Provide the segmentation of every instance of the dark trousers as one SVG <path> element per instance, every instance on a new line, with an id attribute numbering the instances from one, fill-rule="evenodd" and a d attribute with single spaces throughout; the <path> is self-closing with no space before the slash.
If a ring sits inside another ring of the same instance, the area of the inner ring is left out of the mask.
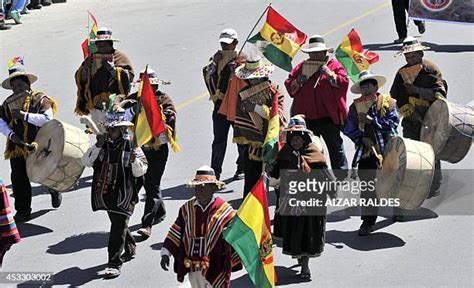
<path id="1" fill-rule="evenodd" d="M 108 252 L 108 267 L 120 268 L 123 263 L 121 256 L 123 251 L 129 252 L 137 245 L 128 227 L 129 217 L 125 215 L 111 212 L 107 212 L 111 222 L 111 226 L 109 235 Z"/>
<path id="2" fill-rule="evenodd" d="M 397 32 L 400 39 L 403 39 L 407 37 L 407 23 L 406 12 L 404 11 L 408 11 L 409 7 L 409 0 L 392 0 L 392 6 L 393 14 Z M 423 22 L 415 20 L 415 25 L 419 25 Z"/>
<path id="3" fill-rule="evenodd" d="M 405 118 L 402 122 L 403 132 L 403 137 L 408 138 L 414 140 L 420 141 L 421 129 L 421 124 L 417 122 L 409 121 Z M 430 192 L 433 192 L 439 190 L 441 186 L 442 180 L 441 164 L 439 159 L 435 159 L 435 169 L 432 183 L 431 185 Z"/>
<path id="4" fill-rule="evenodd" d="M 22 157 L 10 158 L 12 188 L 15 200 L 14 202 L 15 210 L 20 213 L 29 214 L 31 213 L 32 191 L 31 185 L 26 171 L 26 160 Z"/>
<path id="5" fill-rule="evenodd" d="M 165 168 L 169 153 L 169 149 L 168 144 L 162 144 L 157 151 L 149 148 L 144 148 L 143 150 L 148 162 L 148 168 L 145 177 L 144 186 L 146 193 L 145 207 L 142 219 L 142 227 L 150 227 L 161 220 L 166 215 L 166 211 L 160 188 L 162 178 Z"/>
<path id="6" fill-rule="evenodd" d="M 377 162 L 377 158 L 371 154 L 370 157 L 364 158 L 359 160 L 358 167 L 358 173 L 360 181 L 367 183 L 370 181 L 374 181 L 376 177 Z M 361 206 L 361 220 L 365 223 L 369 225 L 374 225 L 376 222 L 378 210 L 378 207 L 374 206 Z M 373 191 L 369 189 L 365 189 L 364 191 L 361 191 L 360 197 L 366 200 L 372 199 L 374 202 L 377 198 L 375 188 Z M 367 185 L 364 186 L 367 187 Z"/>
<path id="7" fill-rule="evenodd" d="M 315 135 L 323 138 L 328 150 L 331 164 L 331 168 L 332 168 L 336 177 L 340 180 L 342 180 L 347 177 L 347 172 L 348 166 L 347 159 L 345 153 L 343 144 L 343 140 L 341 136 L 341 129 L 336 125 L 328 118 L 322 118 L 324 119 L 312 120 L 307 120 L 307 128 L 311 130 Z"/>
<path id="8" fill-rule="evenodd" d="M 213 115 L 212 113 L 214 139 L 212 145 L 211 166 L 214 170 L 217 177 L 220 178 L 222 171 L 222 167 L 225 156 L 228 138 L 228 134 L 231 126 L 232 126 L 232 122 L 228 121 L 224 115 L 218 113 L 221 103 L 221 101 L 217 101 L 214 106 Z M 238 153 L 239 155 L 236 162 L 238 172 L 243 171 L 243 163 L 244 161 L 242 156 L 246 145 L 238 145 Z"/>
<path id="9" fill-rule="evenodd" d="M 244 198 L 246 197 L 248 193 L 250 193 L 252 189 L 261 177 L 263 170 L 263 163 L 262 161 L 258 161 L 252 160 L 249 158 L 249 152 L 248 145 L 245 145 L 244 154 L 243 152 L 244 164 Z"/>

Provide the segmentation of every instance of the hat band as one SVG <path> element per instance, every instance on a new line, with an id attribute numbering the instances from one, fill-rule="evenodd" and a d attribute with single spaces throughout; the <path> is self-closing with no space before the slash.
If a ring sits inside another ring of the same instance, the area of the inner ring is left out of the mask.
<path id="1" fill-rule="evenodd" d="M 257 60 L 259 61 L 251 62 L 246 62 L 245 67 L 248 70 L 255 70 L 261 66 L 261 60 Z"/>
<path id="2" fill-rule="evenodd" d="M 214 175 L 195 175 L 194 179 L 192 180 L 195 182 L 216 182 L 217 180 L 216 176 Z M 207 171 L 205 172 L 210 172 L 208 171 Z"/>
<path id="3" fill-rule="evenodd" d="M 324 45 L 325 43 L 323 38 L 321 37 L 313 37 L 315 38 L 310 38 L 309 40 L 309 44 L 316 43 L 320 43 Z"/>
<path id="4" fill-rule="evenodd" d="M 9 69 L 9 73 L 10 75 L 14 73 L 19 73 L 17 72 L 25 73 L 26 71 L 21 67 L 13 67 Z"/>

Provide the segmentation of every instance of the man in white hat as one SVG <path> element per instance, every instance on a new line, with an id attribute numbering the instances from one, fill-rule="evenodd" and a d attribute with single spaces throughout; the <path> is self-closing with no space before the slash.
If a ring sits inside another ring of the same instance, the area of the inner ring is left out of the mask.
<path id="1" fill-rule="evenodd" d="M 327 47 L 323 37 L 319 35 L 313 35 L 309 39 L 307 44 L 302 47 L 302 51 L 308 54 L 309 58 L 296 66 L 290 73 L 285 83 L 288 92 L 293 101 L 290 112 L 292 116 L 300 114 L 305 115 L 307 126 L 316 135 L 323 138 L 327 146 L 330 158 L 331 166 L 338 178 L 343 179 L 348 175 L 346 171 L 348 167 L 341 135 L 341 131 L 347 117 L 347 107 L 346 100 L 349 81 L 346 71 L 342 65 L 334 58 L 329 58 L 328 53 L 333 52 L 333 48 Z"/>
<path id="2" fill-rule="evenodd" d="M 250 192 L 253 187 L 259 180 L 263 170 L 263 146 L 269 128 L 270 112 L 277 104 L 278 114 L 282 126 L 286 121 L 284 107 L 284 96 L 279 90 L 277 86 L 269 80 L 269 76 L 273 73 L 274 66 L 270 63 L 255 49 L 249 53 L 246 63 L 236 67 L 235 74 L 231 79 L 223 103 L 219 111 L 221 114 L 225 115 L 226 119 L 234 123 L 234 130 L 233 141 L 239 144 L 246 145 L 244 152 L 244 197 Z"/>
<path id="3" fill-rule="evenodd" d="M 90 115 L 93 109 L 102 110 L 102 102 L 107 103 L 111 94 L 116 94 L 129 95 L 131 81 L 133 81 L 134 73 L 130 60 L 124 53 L 114 48 L 113 43 L 119 41 L 112 37 L 112 31 L 104 26 L 97 30 L 96 38 L 90 40 L 97 46 L 97 51 L 85 59 L 75 74 L 75 78 L 77 87 L 77 98 L 75 112 L 79 115 Z M 91 119 L 96 122 L 98 119 Z"/>
<path id="4" fill-rule="evenodd" d="M 169 153 L 168 143 L 170 143 L 173 150 L 178 153 L 179 148 L 176 142 L 176 117 L 177 113 L 172 98 L 158 89 L 161 82 L 156 73 L 152 68 L 148 67 L 147 72 L 157 102 L 166 119 L 166 124 L 167 130 L 150 141 L 142 147 L 148 163 L 148 171 L 145 175 L 144 186 L 146 193 L 146 198 L 144 212 L 141 222 L 142 227 L 138 230 L 138 234 L 142 235 L 145 239 L 151 237 L 152 226 L 163 221 L 166 215 L 166 211 L 160 188 L 162 176 L 163 176 Z M 137 93 L 133 93 L 126 99 L 133 100 L 139 99 Z M 136 104 L 127 111 L 134 117 Z M 140 79 L 142 79 L 145 70 L 140 72 Z"/>
<path id="5" fill-rule="evenodd" d="M 238 37 L 237 32 L 233 29 L 227 28 L 220 33 L 219 40 L 221 48 L 210 58 L 209 62 L 203 69 L 203 74 L 207 89 L 210 95 L 210 99 L 214 104 L 213 115 L 212 113 L 214 139 L 212 144 L 211 167 L 215 170 L 218 180 L 222 172 L 222 167 L 226 152 L 228 135 L 232 122 L 228 121 L 224 116 L 218 113 L 228 86 L 229 80 L 233 74 L 236 66 L 246 60 L 245 56 L 242 52 L 239 56 L 236 48 L 238 44 Z M 237 168 L 234 176 L 234 180 L 242 179 L 243 175 L 243 156 L 244 146 L 237 144 L 239 157 L 236 162 Z"/>
<path id="6" fill-rule="evenodd" d="M 400 121 L 396 101 L 388 95 L 379 93 L 378 90 L 385 84 L 386 80 L 384 76 L 372 74 L 368 69 L 359 73 L 359 79 L 351 88 L 351 92 L 355 94 L 362 94 L 359 98 L 354 99 L 354 103 L 350 106 L 348 119 L 343 133 L 350 138 L 356 145 L 356 150 L 352 164 L 353 169 L 358 168 L 358 173 L 360 180 L 367 184 L 375 179 L 375 172 L 381 165 L 381 156 L 385 145 L 391 138 L 397 134 L 397 129 Z M 359 236 L 368 236 L 374 229 L 373 227 L 376 222 L 378 210 L 378 206 L 361 206 L 362 224 L 359 230 Z M 366 184 L 359 187 L 367 187 L 366 191 L 361 191 L 360 197 L 368 201 L 377 199 L 374 187 Z"/>
<path id="7" fill-rule="evenodd" d="M 447 97 L 447 93 L 448 87 L 446 82 L 443 78 L 440 69 L 431 61 L 424 59 L 424 51 L 430 49 L 412 37 L 407 37 L 403 43 L 402 50 L 397 54 L 403 54 L 407 64 L 398 70 L 390 90 L 391 96 L 397 100 L 397 104 L 403 119 L 401 124 L 403 128 L 403 137 L 409 138 L 415 140 L 420 140 L 420 136 L 423 118 L 430 106 L 435 100 Z M 437 159 L 435 163 L 435 173 L 429 197 L 433 197 L 439 195 L 442 178 L 440 160 Z"/>
<path id="8" fill-rule="evenodd" d="M 230 287 L 231 272 L 240 270 L 242 266 L 239 256 L 223 238 L 222 233 L 224 229 L 233 219 L 235 212 L 231 206 L 221 198 L 214 195 L 217 190 L 222 189 L 224 183 L 218 180 L 212 168 L 205 165 L 198 169 L 194 178 L 187 185 L 195 190 L 195 196 L 180 207 L 177 219 L 170 228 L 161 250 L 161 266 L 163 270 L 168 271 L 170 262 L 170 255 L 174 257 L 174 271 L 177 275 L 178 282 L 183 282 L 187 274 L 192 288 L 218 287 Z"/>
<path id="9" fill-rule="evenodd" d="M 120 276 L 122 263 L 133 259 L 136 253 L 136 243 L 128 227 L 129 220 L 138 201 L 138 190 L 137 181 L 141 181 L 148 168 L 145 156 L 139 147 L 133 148 L 127 129 L 133 126 L 131 122 L 126 120 L 124 112 L 108 112 L 105 119 L 105 126 L 107 131 L 106 135 L 97 135 L 97 143 L 86 152 L 81 160 L 85 167 L 93 167 L 93 178 L 91 190 L 92 194 L 92 207 L 93 211 L 103 210 L 107 211 L 111 224 L 108 247 L 108 264 L 104 275 L 105 279 Z"/>
<path id="10" fill-rule="evenodd" d="M 24 222 L 31 219 L 31 209 L 32 191 L 29 179 L 26 170 L 26 160 L 31 148 L 31 144 L 35 138 L 40 127 L 52 119 L 58 108 L 56 101 L 51 97 L 40 91 L 33 90 L 30 85 L 38 80 L 37 76 L 27 72 L 24 66 L 23 57 L 16 57 L 9 61 L 9 77 L 2 82 L 2 88 L 14 91 L 3 103 L 0 109 L 0 132 L 8 138 L 5 151 L 5 159 L 10 161 L 12 171 L 11 175 L 12 187 L 15 198 L 15 208 L 17 212 L 15 216 L 17 222 Z M 55 209 L 61 205 L 61 193 L 51 190 L 52 204 Z"/>

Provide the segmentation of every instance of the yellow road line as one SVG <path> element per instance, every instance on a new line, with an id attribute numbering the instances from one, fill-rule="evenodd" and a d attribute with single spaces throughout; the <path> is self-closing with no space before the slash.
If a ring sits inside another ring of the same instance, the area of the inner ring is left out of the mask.
<path id="1" fill-rule="evenodd" d="M 370 10 L 359 16 L 353 18 L 347 21 L 328 31 L 322 34 L 322 36 L 326 36 L 330 35 L 343 28 L 358 21 L 368 17 L 369 16 L 391 5 L 391 1 L 388 1 Z"/>
<path id="2" fill-rule="evenodd" d="M 180 110 L 188 106 L 197 101 L 201 100 L 201 99 L 209 96 L 209 93 L 207 92 L 205 92 L 197 96 L 195 96 L 183 102 L 178 105 L 177 105 L 176 109 L 179 110 Z"/>
<path id="3" fill-rule="evenodd" d="M 335 27 L 324 33 L 322 33 L 322 36 L 327 36 L 332 34 L 345 27 L 370 16 L 383 9 L 389 6 L 392 3 L 389 1 L 386 2 L 374 8 L 369 10 L 363 14 L 359 16 L 353 18 Z M 210 95 L 206 92 L 203 93 L 197 96 L 195 96 L 177 105 L 176 110 L 180 110 L 192 104 L 193 103 L 202 99 Z"/>

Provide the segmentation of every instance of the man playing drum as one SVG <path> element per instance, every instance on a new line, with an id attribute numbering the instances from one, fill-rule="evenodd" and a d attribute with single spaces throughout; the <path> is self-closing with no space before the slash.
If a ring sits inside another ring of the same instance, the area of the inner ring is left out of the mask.
<path id="1" fill-rule="evenodd" d="M 10 160 L 12 188 L 15 199 L 14 205 L 17 212 L 15 218 L 17 222 L 23 222 L 31 220 L 31 210 L 32 192 L 31 185 L 26 170 L 26 159 L 30 151 L 35 148 L 30 144 L 34 141 L 40 127 L 41 127 L 51 119 L 59 107 L 54 99 L 43 92 L 31 89 L 31 84 L 35 82 L 38 78 L 34 75 L 26 72 L 24 65 L 23 57 L 16 57 L 9 61 L 9 77 L 2 82 L 2 88 L 14 91 L 3 103 L 0 109 L 0 132 L 8 137 L 5 152 L 5 159 Z M 60 193 L 50 189 L 52 200 L 52 205 L 55 209 L 60 206 L 62 198 Z"/>
<path id="2" fill-rule="evenodd" d="M 209 62 L 203 69 L 203 74 L 206 85 L 210 95 L 210 100 L 214 101 L 214 109 L 212 114 L 214 139 L 212 145 L 211 166 L 214 170 L 219 180 L 222 172 L 222 166 L 225 156 L 229 128 L 233 124 L 222 115 L 218 113 L 228 86 L 229 80 L 233 74 L 236 66 L 245 60 L 245 56 L 242 52 L 239 57 L 236 47 L 238 43 L 238 39 L 237 32 L 233 29 L 224 29 L 219 36 L 219 41 L 221 48 L 210 58 Z M 234 175 L 234 180 L 242 179 L 243 175 L 243 153 L 246 146 L 237 144 L 239 155 L 237 161 L 237 169 Z"/>
<path id="3" fill-rule="evenodd" d="M 119 41 L 112 37 L 112 31 L 107 28 L 103 27 L 97 30 L 97 38 L 91 39 L 96 45 L 97 51 L 85 59 L 75 74 L 75 79 L 77 87 L 77 99 L 75 111 L 78 115 L 91 115 L 92 120 L 97 126 L 104 116 L 102 103 L 107 103 L 111 94 L 117 94 L 128 95 L 130 88 L 130 83 L 133 79 L 134 75 L 131 63 L 127 56 L 113 47 L 113 43 Z"/>
<path id="4" fill-rule="evenodd" d="M 361 97 L 354 99 L 354 103 L 350 106 L 348 119 L 343 133 L 350 138 L 356 145 L 356 150 L 352 164 L 353 169 L 358 167 L 358 173 L 360 180 L 366 183 L 373 181 L 376 175 L 376 169 L 381 167 L 382 161 L 381 155 L 383 152 L 385 144 L 396 134 L 400 119 L 395 100 L 388 95 L 379 93 L 378 89 L 384 85 L 386 81 L 385 77 L 378 75 L 373 75 L 370 71 L 366 70 L 359 73 L 359 79 L 351 88 L 351 92 L 355 94 L 362 94 Z M 374 230 L 372 226 L 376 223 L 378 208 L 373 205 L 371 206 L 362 206 L 361 213 L 362 224 L 359 230 L 359 236 L 367 236 Z M 374 200 L 377 199 L 375 189 L 368 188 L 364 191 L 361 191 L 361 198 Z"/>
<path id="5" fill-rule="evenodd" d="M 343 140 L 341 136 L 341 131 L 347 116 L 346 94 L 348 89 L 349 81 L 344 67 L 335 59 L 329 59 L 328 52 L 331 53 L 334 48 L 327 47 L 322 36 L 318 35 L 314 35 L 309 39 L 309 43 L 302 48 L 302 51 L 308 54 L 309 58 L 298 65 L 291 71 L 285 85 L 289 94 L 293 99 L 292 107 L 290 112 L 292 116 L 299 114 L 305 115 L 307 126 L 316 135 L 323 138 L 328 148 L 330 159 L 332 169 L 336 169 L 334 174 L 340 179 L 345 178 L 348 166 L 343 146 Z"/>
<path id="6" fill-rule="evenodd" d="M 400 112 L 403 117 L 402 123 L 403 131 L 403 137 L 415 140 L 420 140 L 421 131 L 423 119 L 429 107 L 435 100 L 447 97 L 447 83 L 443 78 L 440 70 L 435 64 L 428 60 L 424 59 L 424 50 L 430 49 L 424 46 L 416 39 L 412 37 L 408 37 L 403 43 L 402 49 L 397 55 L 404 54 L 407 64 L 398 70 L 390 91 L 391 96 L 396 99 Z M 439 195 L 442 178 L 440 160 L 436 158 L 435 167 L 435 172 L 430 192 L 428 198 Z"/>

